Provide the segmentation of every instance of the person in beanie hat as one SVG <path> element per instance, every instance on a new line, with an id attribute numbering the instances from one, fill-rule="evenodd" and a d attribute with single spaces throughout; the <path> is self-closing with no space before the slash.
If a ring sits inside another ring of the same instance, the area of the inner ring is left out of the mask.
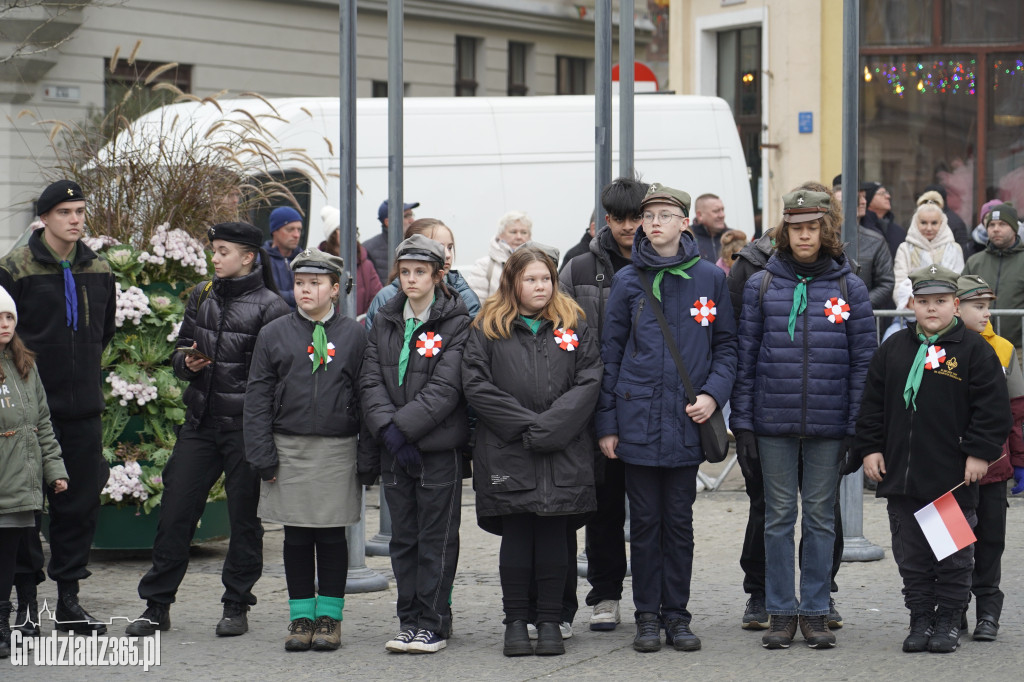
<path id="1" fill-rule="evenodd" d="M 372 263 L 369 259 L 365 248 L 357 239 L 356 244 L 356 257 L 357 261 L 355 270 L 357 305 L 356 311 L 357 317 L 367 312 L 373 299 L 382 288 L 382 284 Z M 324 224 L 324 241 L 320 243 L 319 248 L 322 252 L 340 255 L 340 211 L 332 206 L 324 206 L 321 212 L 321 216 Z"/>
<path id="2" fill-rule="evenodd" d="M 861 220 L 861 225 L 875 231 L 884 237 L 889 247 L 891 256 L 895 258 L 899 246 L 906 237 L 906 230 L 896 223 L 891 206 L 891 196 L 888 190 L 878 182 L 867 182 L 861 185 L 860 191 L 864 193 L 866 202 L 866 211 Z"/>
<path id="3" fill-rule="evenodd" d="M 116 303 L 115 278 L 107 262 L 80 241 L 85 232 L 86 198 L 78 183 L 62 179 L 46 187 L 35 204 L 43 228 L 33 232 L 26 245 L 14 249 L 0 260 L 0 285 L 8 291 L 20 310 L 19 335 L 27 348 L 36 354 L 36 363 L 50 410 L 53 427 L 69 477 L 75 483 L 66 494 L 55 495 L 52 488 L 47 488 L 50 528 L 50 560 L 46 571 L 57 584 L 56 630 L 105 633 L 106 625 L 92 617 L 78 602 L 79 582 L 89 577 L 89 553 L 99 513 L 101 492 L 111 473 L 102 455 L 102 413 L 105 407 L 101 374 L 102 352 L 114 335 Z M 43 581 L 43 552 L 38 530 L 39 515 L 35 528 L 25 533 L 19 548 L 15 581 L 19 602 L 17 619 L 23 634 L 38 635 L 37 584 Z"/>
<path id="4" fill-rule="evenodd" d="M 364 246 L 377 272 L 379 281 L 383 283 L 388 281 L 389 268 L 390 264 L 388 246 L 388 224 L 389 202 L 386 198 L 378 207 L 378 219 L 381 225 L 381 232 L 365 241 Z M 420 202 L 411 202 L 403 204 L 403 235 L 415 221 L 414 209 L 420 206 Z"/>
<path id="5" fill-rule="evenodd" d="M 1024 309 L 1024 243 L 1018 233 L 1018 214 L 1013 204 L 1003 203 L 992 206 L 983 217 L 988 240 L 985 249 L 967 259 L 962 275 L 979 275 L 988 283 L 999 298 L 1001 309 Z M 1000 329 L 1004 337 L 1020 349 L 1022 341 L 1022 330 L 1020 316 L 1001 318 Z"/>
<path id="6" fill-rule="evenodd" d="M 268 323 L 260 332 L 255 345 L 244 404 L 245 457 L 262 480 L 258 515 L 263 521 L 284 525 L 283 555 L 291 618 L 284 646 L 287 651 L 334 650 L 340 646 L 340 623 L 343 618 L 348 560 L 346 527 L 359 522 L 362 490 L 357 477 L 357 450 L 370 444 L 359 439 L 361 424 L 357 384 L 366 344 L 362 326 L 341 313 L 337 303 L 345 273 L 342 258 L 308 247 L 291 262 L 297 311 Z"/>
<path id="7" fill-rule="evenodd" d="M 0 659 L 10 656 L 11 635 L 10 620 L 12 605 L 10 600 L 19 546 L 25 533 L 35 525 L 35 514 L 42 509 L 43 497 L 39 482 L 42 477 L 55 496 L 68 490 L 68 477 L 51 423 L 44 389 L 34 362 L 34 355 L 24 344 L 15 331 L 18 322 L 15 302 L 5 289 L 0 288 L 0 392 L 4 397 L 3 407 L 0 411 L 0 430 L 7 436 L 0 441 L 0 514 Z M 38 623 L 38 613 L 30 615 Z"/>
<path id="8" fill-rule="evenodd" d="M 368 481 L 380 474 L 392 520 L 391 559 L 397 585 L 398 634 L 385 644 L 387 651 L 431 654 L 445 647 L 451 632 L 451 595 L 459 549 L 459 528 L 461 523 L 462 453 L 469 439 L 468 417 L 462 391 L 462 360 L 470 319 L 461 297 L 444 284 L 445 246 L 421 234 L 414 234 L 399 245 L 394 256 L 401 290 L 376 312 L 360 380 L 361 402 L 366 423 L 381 445 L 379 461 L 360 462 L 360 471 Z"/>
<path id="9" fill-rule="evenodd" d="M 934 263 L 911 273 L 916 325 L 897 332 L 884 342 L 871 360 L 857 424 L 851 466 L 861 459 L 866 476 L 878 483 L 876 495 L 887 499 L 894 557 L 903 581 L 904 602 L 910 613 L 910 632 L 903 643 L 903 652 L 954 652 L 959 643 L 961 621 L 970 596 L 974 550 L 973 543 L 938 561 L 913 514 L 954 488 L 954 496 L 971 527 L 977 525 L 978 485 L 991 463 L 999 458 L 1013 423 L 1006 381 L 996 351 L 978 334 L 956 319 L 958 274 Z"/>
<path id="10" fill-rule="evenodd" d="M 269 223 L 271 239 L 262 244 L 269 257 L 274 279 L 279 293 L 294 311 L 296 306 L 293 294 L 293 285 L 292 270 L 288 267 L 298 253 L 303 231 L 302 217 L 297 210 L 290 206 L 282 206 L 274 209 L 270 214 Z"/>
<path id="11" fill-rule="evenodd" d="M 1004 458 L 992 463 L 979 484 L 974 568 L 972 576 L 972 592 L 976 599 L 976 627 L 972 637 L 977 641 L 994 641 L 997 635 L 1004 596 L 1000 589 L 1001 563 L 1006 533 L 1006 481 L 1014 477 L 1016 485 L 1011 492 L 1017 495 L 1024 490 L 1024 437 L 1021 430 L 1024 425 L 1024 380 L 1013 343 L 995 334 L 991 322 L 990 306 L 995 303 L 995 293 L 982 278 L 976 275 L 968 275 L 959 277 L 957 295 L 960 300 L 959 317 L 967 328 L 980 333 L 996 352 L 1006 378 L 1014 427 L 1003 447 Z"/>
<path id="12" fill-rule="evenodd" d="M 196 284 L 187 302 L 172 361 L 176 377 L 189 383 L 184 395 L 186 416 L 163 474 L 164 488 L 151 568 L 142 578 L 137 592 L 148 603 L 145 612 L 125 629 L 129 636 L 147 636 L 170 627 L 169 609 L 188 567 L 190 544 L 210 490 L 223 472 L 231 527 L 230 541 L 223 568 L 223 616 L 216 628 L 217 636 L 237 636 L 248 631 L 247 610 L 257 602 L 251 590 L 262 574 L 262 546 L 263 528 L 258 517 L 259 478 L 246 461 L 243 434 L 243 406 L 252 355 L 259 332 L 266 324 L 289 313 L 289 308 L 276 291 L 266 252 L 260 248 L 263 233 L 255 226 L 241 221 L 214 224 L 207 233 L 213 248 L 214 280 Z"/>

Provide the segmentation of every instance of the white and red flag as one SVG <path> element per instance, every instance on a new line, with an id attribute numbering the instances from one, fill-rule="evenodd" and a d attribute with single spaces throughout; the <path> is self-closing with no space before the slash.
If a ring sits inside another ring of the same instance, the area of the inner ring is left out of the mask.
<path id="1" fill-rule="evenodd" d="M 952 490 L 916 512 L 915 516 L 938 561 L 940 561 L 961 549 L 975 542 L 976 538 L 959 505 L 953 495 Z"/>

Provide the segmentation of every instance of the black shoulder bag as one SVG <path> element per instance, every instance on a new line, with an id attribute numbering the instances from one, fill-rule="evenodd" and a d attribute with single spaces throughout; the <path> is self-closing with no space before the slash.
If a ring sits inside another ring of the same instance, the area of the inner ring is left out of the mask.
<path id="1" fill-rule="evenodd" d="M 678 374 L 682 380 L 689 404 L 696 403 L 697 395 L 678 349 L 675 339 L 670 330 L 659 301 L 654 295 L 648 273 L 638 267 L 636 270 L 652 309 L 656 317 L 677 369 Z M 724 417 L 721 406 L 717 406 L 713 414 L 704 422 L 699 424 L 702 451 L 705 460 L 712 463 L 722 462 L 728 453 L 728 439 Z"/>

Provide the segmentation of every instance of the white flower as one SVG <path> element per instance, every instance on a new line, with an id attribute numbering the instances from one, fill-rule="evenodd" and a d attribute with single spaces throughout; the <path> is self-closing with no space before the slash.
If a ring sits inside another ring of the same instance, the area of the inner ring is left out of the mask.
<path id="1" fill-rule="evenodd" d="M 120 283 L 116 283 L 116 300 L 115 323 L 116 327 L 122 327 L 127 320 L 131 320 L 135 326 L 141 325 L 142 318 L 152 312 L 149 306 L 149 300 L 140 288 L 132 286 L 125 290 L 121 289 Z"/>

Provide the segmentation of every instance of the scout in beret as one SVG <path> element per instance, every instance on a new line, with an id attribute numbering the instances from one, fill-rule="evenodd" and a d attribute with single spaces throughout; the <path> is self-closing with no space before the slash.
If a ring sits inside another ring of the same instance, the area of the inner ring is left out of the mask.
<path id="1" fill-rule="evenodd" d="M 783 200 L 784 205 L 783 216 L 784 222 L 788 224 L 806 222 L 819 219 L 825 216 L 829 210 L 831 199 L 827 193 L 801 189 L 784 195 Z"/>
<path id="2" fill-rule="evenodd" d="M 656 183 L 652 183 L 649 187 L 647 192 L 641 203 L 641 211 L 649 205 L 657 203 L 666 203 L 677 207 L 682 210 L 684 217 L 688 217 L 691 204 L 691 197 L 687 192 L 675 189 Z"/>
<path id="3" fill-rule="evenodd" d="M 443 279 L 446 260 L 446 246 L 422 234 L 413 234 L 399 245 L 394 253 L 399 291 L 376 311 L 360 378 L 360 402 L 369 431 L 379 442 L 379 459 L 360 459 L 359 470 L 363 483 L 370 484 L 384 471 L 388 482 L 383 491 L 392 519 L 392 566 L 398 590 L 396 610 L 399 622 L 398 633 L 383 644 L 386 650 L 398 653 L 434 653 L 446 647 L 452 624 L 450 597 L 459 549 L 462 483 L 460 451 L 466 446 L 469 431 L 465 404 L 461 394 L 462 355 L 470 319 L 461 297 L 447 289 Z"/>

